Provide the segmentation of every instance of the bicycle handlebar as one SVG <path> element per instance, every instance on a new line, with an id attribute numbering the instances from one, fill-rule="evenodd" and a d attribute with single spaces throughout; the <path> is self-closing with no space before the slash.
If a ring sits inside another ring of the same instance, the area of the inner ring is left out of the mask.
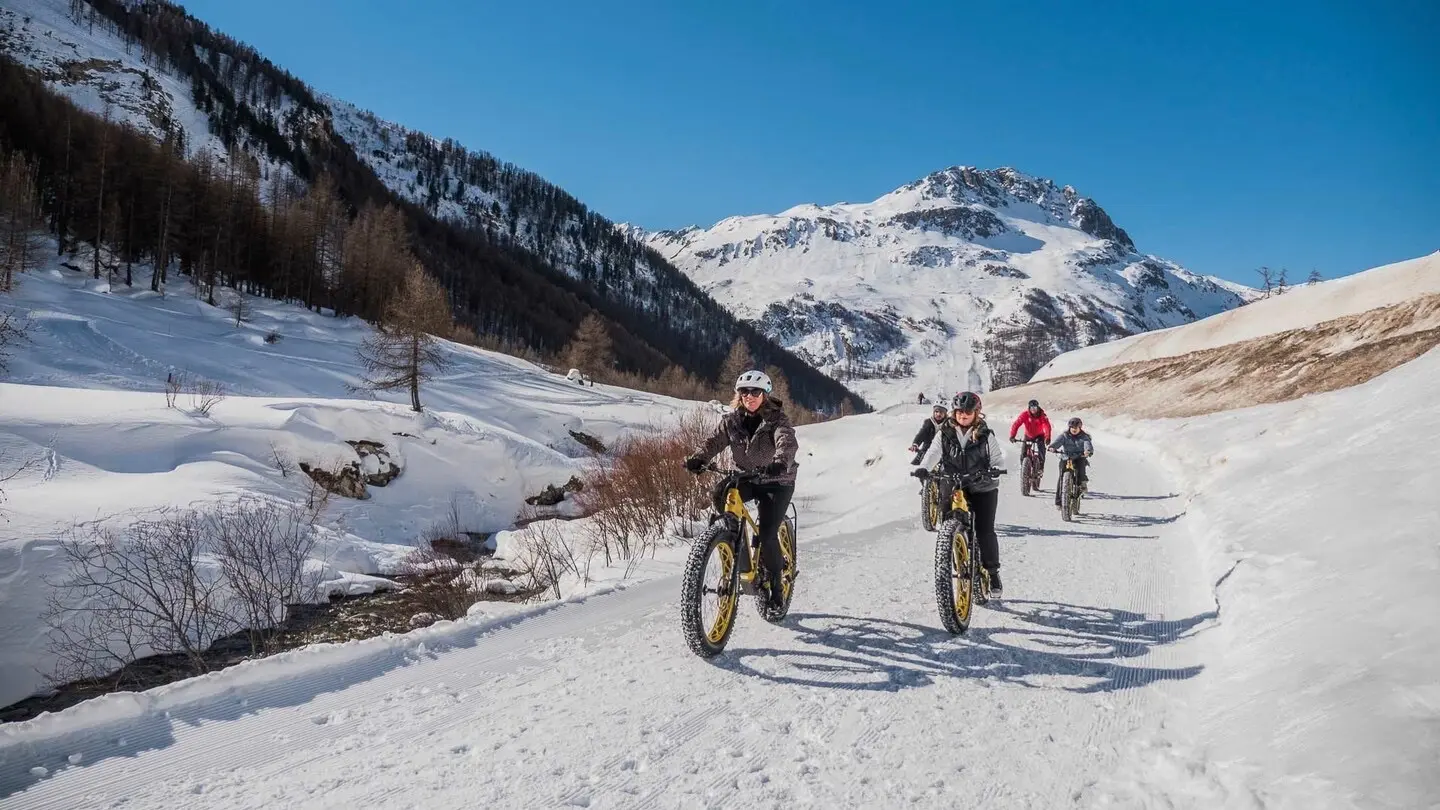
<path id="1" fill-rule="evenodd" d="M 748 471 L 736 469 L 722 469 L 712 461 L 702 468 L 702 472 L 711 472 L 723 475 L 732 475 L 741 480 L 757 480 L 768 477 L 763 471 Z"/>
<path id="2" fill-rule="evenodd" d="M 1007 474 L 1007 470 L 992 468 L 990 470 L 961 475 L 955 474 L 937 473 L 921 470 L 911 472 L 914 477 L 945 481 L 958 483 L 962 485 L 988 479 L 994 479 Z"/>

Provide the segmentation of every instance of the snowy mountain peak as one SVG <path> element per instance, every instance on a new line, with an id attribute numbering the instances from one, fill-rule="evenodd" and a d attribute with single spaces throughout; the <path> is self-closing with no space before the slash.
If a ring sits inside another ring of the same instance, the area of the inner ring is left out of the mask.
<path id="1" fill-rule="evenodd" d="M 1244 287 L 1191 273 L 1164 259 L 1138 253 L 1130 236 L 1093 200 L 1066 186 L 1007 167 L 991 169 L 952 165 L 866 203 L 800 204 L 775 215 L 731 216 L 706 229 L 693 227 L 645 234 L 630 227 L 625 233 L 644 240 L 734 311 L 807 360 L 879 404 L 968 387 L 987 389 L 1021 383 L 1059 352 L 1149 330 L 1189 322 L 1241 304 L 1253 293 Z"/>
<path id="2" fill-rule="evenodd" d="M 1092 236 L 1114 242 L 1122 249 L 1133 250 L 1135 246 L 1126 232 L 1115 225 L 1106 212 L 1090 198 L 1083 197 L 1070 185 L 1058 186 L 1052 181 L 1032 176 L 1009 167 L 986 170 L 968 166 L 951 166 L 900 188 L 877 201 L 901 207 L 926 208 L 953 204 L 1001 209 L 1021 218 L 1036 218 L 1044 224 L 1066 224 Z"/>

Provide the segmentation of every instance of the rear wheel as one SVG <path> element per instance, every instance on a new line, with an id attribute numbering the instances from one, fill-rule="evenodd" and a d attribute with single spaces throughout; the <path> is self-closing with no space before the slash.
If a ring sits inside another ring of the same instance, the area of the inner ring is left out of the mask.
<path id="1" fill-rule="evenodd" d="M 794 593 L 794 587 L 798 572 L 798 546 L 794 522 L 788 518 L 781 524 L 778 534 L 779 544 L 784 561 L 784 570 L 782 574 L 783 598 L 779 606 L 771 608 L 763 590 L 755 597 L 760 616 L 768 622 L 779 623 L 787 616 Z"/>
<path id="2" fill-rule="evenodd" d="M 922 486 L 921 497 L 921 510 L 922 524 L 926 532 L 935 531 L 940 517 L 940 509 L 938 487 L 934 481 L 927 479 Z"/>
<path id="3" fill-rule="evenodd" d="M 959 635 L 967 631 L 970 624 L 978 574 L 965 526 L 958 517 L 944 523 L 937 532 L 935 555 L 935 584 L 937 605 L 942 625 L 950 633 Z"/>
<path id="4" fill-rule="evenodd" d="M 733 629 L 739 593 L 734 534 L 724 522 L 718 522 L 693 542 L 683 577 L 680 604 L 682 630 L 688 645 L 695 654 L 708 658 L 722 652 Z"/>

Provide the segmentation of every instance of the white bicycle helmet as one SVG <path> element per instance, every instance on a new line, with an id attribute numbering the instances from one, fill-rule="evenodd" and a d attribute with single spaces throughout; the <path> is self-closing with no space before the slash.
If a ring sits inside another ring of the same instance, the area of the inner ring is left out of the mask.
<path id="1" fill-rule="evenodd" d="M 738 391 L 744 388 L 758 388 L 769 394 L 773 389 L 772 381 L 768 375 L 758 370 L 749 370 L 739 375 L 734 385 L 734 389 Z"/>

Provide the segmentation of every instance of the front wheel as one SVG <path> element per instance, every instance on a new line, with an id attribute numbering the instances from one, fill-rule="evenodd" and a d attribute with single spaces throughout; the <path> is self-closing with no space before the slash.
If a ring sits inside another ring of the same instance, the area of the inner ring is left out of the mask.
<path id="1" fill-rule="evenodd" d="M 1068 522 L 1073 520 L 1074 514 L 1071 493 L 1074 478 L 1073 473 L 1065 469 L 1061 474 L 1059 483 L 1060 501 L 1060 512 L 1063 521 Z"/>
<path id="2" fill-rule="evenodd" d="M 783 598 L 777 607 L 771 607 L 763 591 L 757 594 L 756 601 L 759 614 L 766 622 L 779 623 L 787 616 L 793 598 L 795 582 L 798 574 L 798 544 L 796 534 L 795 522 L 788 518 L 781 523 L 778 534 L 779 544 L 784 561 L 784 568 L 782 575 Z"/>
<path id="3" fill-rule="evenodd" d="M 695 541 L 689 553 L 683 577 L 680 604 L 682 632 L 692 652 L 707 659 L 723 651 L 733 630 L 739 593 L 734 534 L 724 522 L 717 522 Z"/>
<path id="4" fill-rule="evenodd" d="M 1022 474 L 1020 477 L 1020 484 L 1022 492 L 1022 496 L 1029 496 L 1032 489 L 1032 479 L 1034 475 L 1034 462 L 1027 456 L 1024 461 L 1022 467 Z"/>
<path id="5" fill-rule="evenodd" d="M 967 531 L 959 518 L 953 518 L 943 524 L 937 532 L 934 566 L 937 605 L 942 625 L 948 632 L 959 635 L 967 631 L 971 620 L 975 590 L 975 562 Z"/>

